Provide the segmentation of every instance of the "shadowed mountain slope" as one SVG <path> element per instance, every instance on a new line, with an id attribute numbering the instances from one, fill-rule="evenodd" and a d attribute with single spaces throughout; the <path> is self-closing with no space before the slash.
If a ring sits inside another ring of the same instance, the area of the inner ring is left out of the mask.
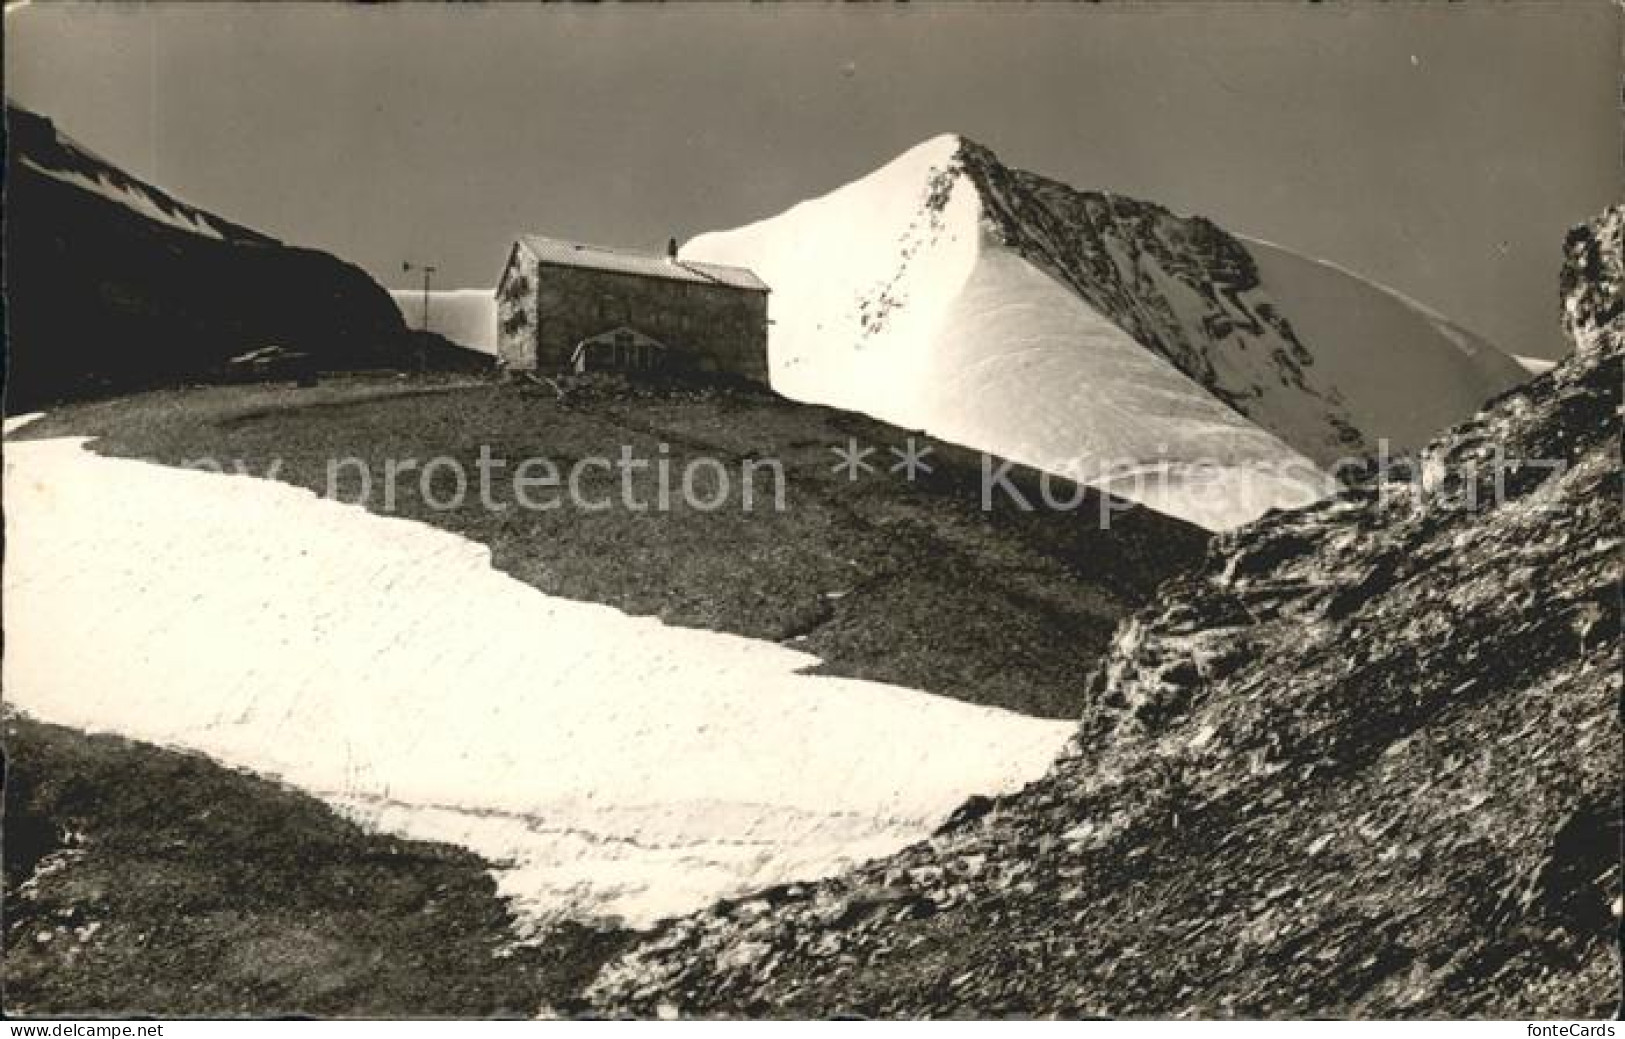
<path id="1" fill-rule="evenodd" d="M 126 173 L 60 133 L 50 119 L 8 104 L 5 231 L 8 346 L 7 397 L 12 412 L 75 397 L 122 392 L 212 375 L 236 354 L 273 345 L 308 353 L 322 368 L 403 367 L 417 363 L 417 352 L 389 295 L 359 268 L 320 251 L 293 247 L 182 202 Z"/>

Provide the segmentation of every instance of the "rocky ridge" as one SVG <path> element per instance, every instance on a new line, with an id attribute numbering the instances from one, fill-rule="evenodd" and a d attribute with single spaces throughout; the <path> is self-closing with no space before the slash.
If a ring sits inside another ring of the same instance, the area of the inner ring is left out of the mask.
<path id="1" fill-rule="evenodd" d="M 988 148 L 966 139 L 956 157 L 959 169 L 974 183 L 984 204 L 984 224 L 999 242 L 1065 283 L 1103 314 L 1231 407 L 1323 463 L 1372 448 L 1352 421 L 1336 388 L 1323 385 L 1312 355 L 1262 287 L 1257 266 L 1244 245 L 1204 216 L 1181 216 L 1156 203 L 1101 191 L 1082 191 L 1040 175 L 1004 166 Z M 1315 430 L 1312 440 L 1299 434 L 1307 427 Z"/>

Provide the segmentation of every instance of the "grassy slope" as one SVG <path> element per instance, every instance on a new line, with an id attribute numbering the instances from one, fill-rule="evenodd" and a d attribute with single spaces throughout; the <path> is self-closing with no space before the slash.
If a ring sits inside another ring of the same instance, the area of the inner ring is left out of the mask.
<path id="1" fill-rule="evenodd" d="M 542 1005 L 564 1005 L 625 938 L 581 929 L 556 932 L 535 947 L 510 949 L 510 919 L 482 860 L 460 849 L 366 834 L 309 796 L 207 759 L 107 735 L 95 735 L 10 717 L 4 727 L 9 766 L 5 794 L 5 1000 L 8 1013 L 33 1015 L 144 1014 L 154 1015 L 533 1016 Z"/>
<path id="2" fill-rule="evenodd" d="M 1161 579 L 1198 556 L 1207 536 L 1188 525 L 1139 509 L 1116 516 L 1110 531 L 1099 530 L 1092 505 L 1077 513 L 980 509 L 979 457 L 939 444 L 928 460 L 936 470 L 916 485 L 882 473 L 854 484 L 831 471 L 831 447 L 853 438 L 879 448 L 881 467 L 907 434 L 864 418 L 749 391 L 558 399 L 549 391 L 434 377 L 333 380 L 314 390 L 249 385 L 178 390 L 62 409 L 22 435 L 96 434 L 98 451 L 175 465 L 204 456 L 260 474 L 280 458 L 279 479 L 320 492 L 327 487 L 329 458 L 353 455 L 373 462 L 374 511 L 382 511 L 383 460 L 455 457 L 472 476 L 481 444 L 512 464 L 545 456 L 562 468 L 585 456 L 616 457 L 623 446 L 649 460 L 667 443 L 674 474 L 696 456 L 721 459 L 737 486 L 740 461 L 751 457 L 783 460 L 789 509 L 779 514 L 764 506 L 772 483 L 760 475 L 758 510 L 607 511 L 487 509 L 472 494 L 462 509 L 438 512 L 423 501 L 415 474 L 399 482 L 394 514 L 425 521 L 490 546 L 495 566 L 547 593 L 605 603 L 667 622 L 792 643 L 821 657 L 831 673 L 892 682 L 1037 715 L 1074 718 L 1082 706 L 1081 684 L 1119 620 L 1143 603 Z M 620 477 L 595 469 L 585 484 L 593 495 L 618 496 Z M 639 497 L 652 497 L 656 483 L 648 476 L 639 482 Z M 444 472 L 433 495 L 449 495 L 453 478 Z M 347 499 L 359 493 L 358 476 L 341 485 Z M 506 482 L 496 500 L 512 504 Z"/>

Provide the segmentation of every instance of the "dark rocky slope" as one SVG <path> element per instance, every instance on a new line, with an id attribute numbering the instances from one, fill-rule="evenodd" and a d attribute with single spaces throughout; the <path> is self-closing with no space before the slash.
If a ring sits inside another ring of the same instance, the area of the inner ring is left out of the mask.
<path id="1" fill-rule="evenodd" d="M 1577 349 L 1558 369 L 1508 393 L 1428 446 L 1415 465 L 1301 511 L 1272 515 L 1214 541 L 1204 567 L 1165 585 L 1155 602 L 1117 632 L 1073 747 L 1045 779 L 999 804 L 973 800 L 933 839 L 841 878 L 768 890 L 674 922 L 600 976 L 591 995 L 603 1012 L 801 1015 L 1416 1016 L 1591 1017 L 1614 1012 L 1619 986 L 1615 935 L 1619 911 L 1620 432 L 1623 209 L 1571 234 L 1563 277 L 1564 315 Z"/>
<path id="2" fill-rule="evenodd" d="M 1092 306 L 1229 405 L 1292 442 L 1302 428 L 1274 428 L 1269 408 L 1257 406 L 1261 396 L 1282 386 L 1311 400 L 1318 414 L 1317 441 L 1294 443 L 1322 462 L 1371 449 L 1335 391 L 1319 383 L 1312 356 L 1272 302 L 1251 297 L 1262 287 L 1255 261 L 1242 244 L 1207 218 L 1179 216 L 1156 203 L 1099 191 L 1080 191 L 1055 180 L 1003 165 L 988 148 L 967 140 L 961 146 L 958 162 L 975 183 L 986 208 L 985 218 L 996 238 L 1068 285 Z M 1219 365 L 1219 359 L 1243 355 L 1250 347 L 1260 352 L 1271 383 L 1249 383 Z M 1196 314 L 1181 314 L 1171 292 L 1174 285 L 1187 295 Z"/>
<path id="3" fill-rule="evenodd" d="M 175 200 L 159 189 L 139 181 L 61 134 L 49 119 L 8 104 L 5 238 L 9 369 L 7 375 L 8 405 L 13 412 L 72 398 L 170 384 L 211 374 L 232 356 L 273 344 L 310 354 L 322 368 L 414 366 L 425 351 L 444 352 L 436 344 L 411 342 L 391 297 L 359 268 L 316 250 L 293 247 Z"/>

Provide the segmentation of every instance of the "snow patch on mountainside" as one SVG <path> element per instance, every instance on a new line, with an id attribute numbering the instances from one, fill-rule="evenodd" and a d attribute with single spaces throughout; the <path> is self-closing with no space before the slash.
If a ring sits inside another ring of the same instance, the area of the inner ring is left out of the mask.
<path id="1" fill-rule="evenodd" d="M 486 548 L 424 525 L 374 515 L 282 484 L 102 457 L 67 439 L 5 443 L 7 639 L 3 678 L 8 703 L 43 720 L 191 749 L 290 782 L 372 825 L 413 838 L 454 840 L 499 863 L 498 882 L 530 917 L 613 915 L 639 925 L 769 883 L 819 876 L 926 837 L 967 794 L 1009 792 L 1042 774 L 1074 727 L 881 684 L 805 674 L 818 658 L 773 644 L 631 617 L 608 607 L 548 596 L 492 569 Z"/>
<path id="2" fill-rule="evenodd" d="M 1515 361 L 1530 375 L 1542 375 L 1556 367 L 1559 362 L 1546 359 L 1522 355 L 1513 355 Z"/>
<path id="3" fill-rule="evenodd" d="M 481 353 L 495 355 L 497 311 L 494 289 L 466 288 L 445 290 L 432 290 L 429 294 L 429 329 L 458 344 Z M 421 290 L 403 289 L 389 289 L 389 293 L 409 328 L 421 328 L 423 321 L 423 294 Z"/>
<path id="4" fill-rule="evenodd" d="M 51 169 L 25 158 L 23 164 L 48 177 L 78 187 L 123 206 L 147 218 L 187 232 L 224 241 L 225 236 L 199 211 L 176 205 L 163 205 L 136 182 L 118 182 L 104 174 L 79 172 L 74 170 Z"/>
<path id="5" fill-rule="evenodd" d="M 12 137 L 12 158 L 34 172 L 104 198 L 149 219 L 199 236 L 245 244 L 275 244 L 274 240 L 178 200 L 156 186 L 137 179 L 57 129 L 53 121 L 8 102 L 6 107 L 7 131 Z"/>

